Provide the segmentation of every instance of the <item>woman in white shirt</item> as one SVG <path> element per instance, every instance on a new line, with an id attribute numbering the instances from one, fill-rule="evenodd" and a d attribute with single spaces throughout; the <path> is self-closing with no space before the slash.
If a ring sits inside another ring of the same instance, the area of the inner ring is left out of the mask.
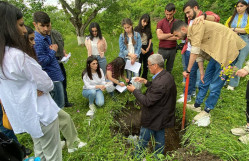
<path id="1" fill-rule="evenodd" d="M 1 41 L 0 50 L 0 98 L 11 125 L 16 134 L 26 132 L 30 134 L 34 143 L 34 151 L 36 156 L 41 158 L 41 160 L 55 160 L 62 161 L 62 154 L 60 142 L 60 138 L 58 116 L 58 111 L 60 110 L 51 97 L 49 93 L 53 88 L 53 83 L 47 74 L 42 69 L 35 59 L 36 58 L 33 52 L 31 52 L 30 46 L 24 38 L 24 35 L 27 31 L 24 25 L 23 16 L 20 10 L 6 2 L 0 2 L 0 22 L 5 22 L 0 24 L 0 43 Z"/>
<path id="2" fill-rule="evenodd" d="M 98 23 L 94 22 L 92 22 L 89 26 L 89 28 L 90 36 L 86 38 L 85 43 L 86 49 L 87 47 L 88 56 L 95 56 L 97 59 L 100 67 L 103 71 L 104 74 L 106 74 L 106 66 L 107 62 L 104 53 L 105 55 L 105 53 L 107 49 L 107 44 L 105 39 L 102 35 L 100 27 Z"/>
<path id="3" fill-rule="evenodd" d="M 82 75 L 83 83 L 84 81 L 83 91 L 82 93 L 84 97 L 89 99 L 89 106 L 90 110 L 88 111 L 86 115 L 89 116 L 93 116 L 96 111 L 96 107 L 94 104 L 94 100 L 97 106 L 103 106 L 104 104 L 104 96 L 102 91 L 106 90 L 105 89 L 105 78 L 104 74 L 102 70 L 99 66 L 97 58 L 93 56 L 91 56 L 87 58 L 87 61 L 86 68 L 83 72 Z"/>

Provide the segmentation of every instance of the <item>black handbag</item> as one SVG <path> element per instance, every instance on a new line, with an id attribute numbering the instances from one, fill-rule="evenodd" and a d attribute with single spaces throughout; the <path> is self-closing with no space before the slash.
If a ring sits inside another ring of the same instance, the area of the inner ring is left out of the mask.
<path id="1" fill-rule="evenodd" d="M 12 139 L 10 139 L 5 135 L 1 132 L 0 133 L 0 155 L 1 161 L 22 161 L 26 155 L 24 146 L 23 146 L 19 144 L 15 141 Z"/>

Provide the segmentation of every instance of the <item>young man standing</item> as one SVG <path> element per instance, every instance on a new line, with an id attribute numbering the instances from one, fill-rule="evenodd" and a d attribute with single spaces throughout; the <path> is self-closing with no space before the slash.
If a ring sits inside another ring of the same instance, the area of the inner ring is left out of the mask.
<path id="1" fill-rule="evenodd" d="M 209 96 L 205 102 L 205 106 L 204 110 L 194 117 L 194 120 L 198 120 L 204 117 L 210 117 L 210 112 L 216 104 L 219 98 L 221 90 L 226 80 L 223 80 L 219 77 L 221 69 L 221 65 L 228 66 L 232 62 L 231 66 L 236 62 L 236 58 L 237 58 L 239 54 L 239 50 L 245 47 L 246 43 L 234 32 L 232 30 L 221 24 L 204 20 L 203 23 L 194 24 L 191 26 L 189 26 L 181 20 L 174 22 L 171 32 L 176 38 L 184 40 L 187 37 L 190 42 L 192 47 L 188 65 L 187 70 L 183 72 L 183 76 L 186 77 L 189 75 L 195 61 L 198 62 L 199 67 L 200 71 L 200 76 L 201 82 L 199 85 L 199 91 L 196 98 L 194 108 L 199 108 L 205 97 L 209 89 L 210 91 Z M 203 63 L 204 59 L 209 59 L 209 62 L 206 68 L 205 75 L 204 74 L 204 70 Z"/>
<path id="2" fill-rule="evenodd" d="M 215 22 L 219 22 L 220 18 L 218 15 L 210 11 L 202 12 L 199 8 L 198 2 L 195 0 L 190 0 L 184 5 L 183 10 L 185 14 L 185 18 L 186 22 L 190 26 L 194 23 L 198 23 L 201 21 L 206 20 Z M 188 93 L 187 100 L 189 103 L 191 100 L 192 93 L 193 94 L 195 94 L 195 89 L 197 80 L 200 80 L 198 79 L 197 78 L 198 64 L 196 63 L 195 62 L 190 72 L 189 81 Z M 184 64 L 187 68 L 190 55 L 191 48 L 191 44 L 186 39 L 186 42 L 183 48 L 182 53 L 184 57 L 185 63 L 186 64 Z M 179 99 L 178 98 L 177 102 L 182 103 L 184 102 L 184 95 Z"/>
<path id="3" fill-rule="evenodd" d="M 66 71 L 63 64 L 60 60 L 65 56 L 67 56 L 66 51 L 64 49 L 64 41 L 62 36 L 61 33 L 56 30 L 52 29 L 51 23 L 48 31 L 48 35 L 50 36 L 52 44 L 56 44 L 58 45 L 58 49 L 55 55 L 57 60 L 58 60 L 62 73 L 65 79 L 64 79 L 62 83 L 63 83 L 64 92 L 65 106 L 66 107 L 71 107 L 74 105 L 68 101 L 68 97 L 67 92 L 66 90 L 67 86 Z"/>
<path id="4" fill-rule="evenodd" d="M 157 37 L 159 40 L 159 48 L 158 53 L 163 56 L 164 61 L 167 60 L 166 65 L 166 70 L 171 73 L 173 67 L 176 54 L 176 43 L 177 45 L 176 38 L 170 32 L 172 26 L 174 21 L 175 21 L 174 15 L 176 11 L 175 9 L 175 5 L 172 3 L 170 3 L 166 5 L 165 10 L 165 18 L 158 22 L 157 27 L 157 32 L 156 30 Z"/>
<path id="5" fill-rule="evenodd" d="M 65 103 L 64 98 L 64 91 L 62 82 L 64 79 L 61 69 L 55 55 L 58 49 L 58 45 L 56 44 L 52 44 L 50 39 L 48 35 L 47 36 L 50 26 L 50 18 L 45 12 L 39 11 L 34 13 L 33 18 L 33 23 L 35 27 L 35 43 L 34 48 L 37 55 L 38 61 L 42 67 L 43 70 L 46 71 L 49 76 L 53 82 L 54 84 L 54 89 L 50 92 L 52 97 L 56 103 L 60 108 L 63 108 Z"/>

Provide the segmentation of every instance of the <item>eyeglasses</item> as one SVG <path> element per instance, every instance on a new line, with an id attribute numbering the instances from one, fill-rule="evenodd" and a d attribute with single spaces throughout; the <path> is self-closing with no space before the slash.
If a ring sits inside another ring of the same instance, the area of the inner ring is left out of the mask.
<path id="1" fill-rule="evenodd" d="M 149 67 L 153 65 L 155 64 L 153 64 L 149 65 L 148 63 L 147 67 Z"/>

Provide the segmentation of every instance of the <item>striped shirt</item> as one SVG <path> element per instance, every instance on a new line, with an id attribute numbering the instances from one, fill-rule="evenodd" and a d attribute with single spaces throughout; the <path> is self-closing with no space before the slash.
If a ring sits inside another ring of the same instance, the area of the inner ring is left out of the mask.
<path id="1" fill-rule="evenodd" d="M 60 67 L 55 55 L 56 52 L 55 51 L 50 49 L 49 47 L 51 44 L 51 40 L 49 36 L 43 36 L 39 33 L 35 31 L 35 43 L 34 48 L 36 52 L 38 60 L 44 71 L 46 71 L 49 76 L 52 80 L 53 81 L 62 81 L 64 80 L 64 76 L 63 75 Z"/>

